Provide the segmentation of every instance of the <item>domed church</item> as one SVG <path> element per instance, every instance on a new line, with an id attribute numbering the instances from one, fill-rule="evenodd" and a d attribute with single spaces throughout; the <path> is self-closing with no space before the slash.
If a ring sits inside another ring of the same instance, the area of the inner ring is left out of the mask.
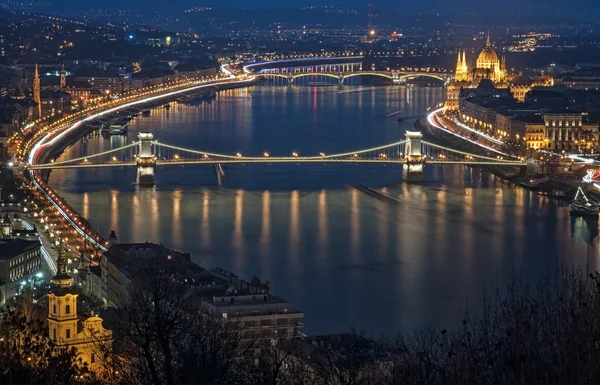
<path id="1" fill-rule="evenodd" d="M 488 34 L 486 44 L 477 59 L 475 67 L 469 71 L 466 58 L 466 51 L 459 52 L 458 57 L 456 71 L 454 80 L 458 82 L 468 82 L 477 83 L 482 79 L 488 79 L 496 84 L 505 82 L 507 73 L 505 60 L 500 60 L 500 59 L 492 46 L 489 32 Z"/>
<path id="2" fill-rule="evenodd" d="M 492 46 L 490 36 L 488 31 L 486 45 L 477 58 L 475 71 L 473 77 L 481 79 L 486 78 L 491 80 L 495 83 L 500 83 L 505 80 L 506 74 L 505 60 L 500 60 L 500 59 Z"/>
<path id="3" fill-rule="evenodd" d="M 476 87 L 482 79 L 488 79 L 496 86 L 502 86 L 506 80 L 507 75 L 505 59 L 501 60 L 492 46 L 489 31 L 485 46 L 477 58 L 475 67 L 469 67 L 467 63 L 466 50 L 459 51 L 454 79 L 449 85 L 447 95 L 446 108 L 452 111 L 458 110 L 459 104 L 459 93 L 462 88 Z"/>

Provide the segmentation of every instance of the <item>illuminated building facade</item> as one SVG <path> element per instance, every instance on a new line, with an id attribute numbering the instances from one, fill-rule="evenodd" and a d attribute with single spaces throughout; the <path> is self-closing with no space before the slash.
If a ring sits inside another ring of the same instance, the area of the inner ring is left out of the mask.
<path id="1" fill-rule="evenodd" d="M 454 79 L 448 86 L 447 94 L 446 109 L 452 112 L 457 112 L 460 107 L 460 90 L 475 86 L 483 79 L 489 80 L 495 85 L 503 85 L 507 76 L 506 65 L 505 60 L 500 60 L 496 52 L 492 46 L 489 32 L 488 34 L 486 44 L 477 59 L 474 67 L 469 68 L 466 56 L 466 50 L 459 51 L 457 61 Z"/>
<path id="2" fill-rule="evenodd" d="M 77 314 L 78 296 L 72 289 L 74 279 L 68 274 L 67 265 L 67 260 L 64 253 L 64 244 L 60 241 L 60 249 L 57 261 L 58 272 L 51 280 L 52 288 L 48 296 L 48 318 L 49 336 L 57 346 L 74 347 L 82 360 L 95 369 L 103 349 L 103 344 L 109 345 L 112 341 L 112 331 L 105 329 L 102 325 L 102 318 L 93 315 L 81 321 Z"/>
<path id="3" fill-rule="evenodd" d="M 546 148 L 557 150 L 573 150 L 582 148 L 586 149 L 597 144 L 599 139 L 597 123 L 589 123 L 583 122 L 583 113 L 545 113 L 543 118 L 546 129 Z"/>
<path id="4" fill-rule="evenodd" d="M 12 297 L 20 292 L 24 282 L 32 278 L 42 267 L 42 260 L 39 240 L 31 241 L 20 239 L 2 239 L 0 242 L 0 304 L 4 304 L 6 300 Z"/>
<path id="5" fill-rule="evenodd" d="M 506 66 L 505 59 L 500 60 L 491 43 L 489 32 L 488 34 L 485 47 L 478 56 L 474 73 L 474 80 L 486 78 L 491 80 L 495 83 L 503 83 L 506 77 Z"/>

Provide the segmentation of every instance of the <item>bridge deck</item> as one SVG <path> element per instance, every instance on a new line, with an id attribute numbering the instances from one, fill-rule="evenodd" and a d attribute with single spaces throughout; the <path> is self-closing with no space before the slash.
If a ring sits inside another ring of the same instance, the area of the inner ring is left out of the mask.
<path id="1" fill-rule="evenodd" d="M 307 159 L 287 157 L 283 158 L 274 158 L 266 158 L 216 159 L 180 160 L 157 160 L 155 167 L 170 166 L 201 165 L 234 164 L 240 165 L 249 164 L 301 164 L 305 163 L 322 164 L 333 164 L 337 163 L 356 164 L 402 164 L 406 163 L 405 159 L 358 159 L 354 158 L 340 159 Z M 97 168 L 122 167 L 136 167 L 139 165 L 134 161 L 116 161 L 118 162 L 102 163 L 56 164 L 35 165 L 28 167 L 33 170 L 56 169 Z M 422 164 L 441 165 L 502 166 L 524 167 L 528 164 L 520 161 L 492 161 L 486 160 L 480 161 L 476 160 L 470 161 L 437 160 L 426 160 Z"/>

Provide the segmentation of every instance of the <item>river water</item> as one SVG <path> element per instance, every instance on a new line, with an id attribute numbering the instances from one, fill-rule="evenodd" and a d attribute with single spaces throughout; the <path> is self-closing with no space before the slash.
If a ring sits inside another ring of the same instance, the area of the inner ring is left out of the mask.
<path id="1" fill-rule="evenodd" d="M 426 166 L 425 185 L 402 184 L 400 166 L 312 165 L 256 166 L 226 166 L 224 186 L 218 188 L 215 170 L 207 166 L 156 168 L 156 186 L 152 189 L 138 189 L 135 169 L 59 170 L 52 172 L 50 183 L 84 216 L 105 234 L 114 229 L 122 242 L 157 242 L 191 253 L 194 261 L 204 267 L 221 266 L 249 279 L 254 275 L 271 282 L 273 292 L 289 300 L 305 313 L 306 333 L 338 333 L 352 327 L 363 328 L 374 335 L 407 332 L 420 326 L 455 327 L 465 306 L 475 307 L 480 292 L 497 280 L 505 280 L 514 270 L 529 279 L 560 262 L 590 270 L 598 267 L 597 239 L 589 250 L 583 238 L 583 224 L 571 221 L 566 205 L 505 184 L 483 171 L 456 166 Z M 159 108 L 131 122 L 128 137 L 94 138 L 67 149 L 61 160 L 107 150 L 136 140 L 137 132 L 152 132 L 158 141 L 183 147 L 230 154 L 259 155 L 266 151 L 273 156 L 297 152 L 304 155 L 350 151 L 400 140 L 413 122 L 398 123 L 396 117 L 417 115 L 444 99 L 443 88 L 404 86 L 372 87 L 283 87 L 265 85 L 221 92 L 215 102 L 189 106 L 173 103 L 171 109 Z M 357 182 L 382 189 L 402 201 L 397 206 L 381 201 L 346 186 Z M 400 109 L 401 113 L 390 118 L 385 116 Z"/>

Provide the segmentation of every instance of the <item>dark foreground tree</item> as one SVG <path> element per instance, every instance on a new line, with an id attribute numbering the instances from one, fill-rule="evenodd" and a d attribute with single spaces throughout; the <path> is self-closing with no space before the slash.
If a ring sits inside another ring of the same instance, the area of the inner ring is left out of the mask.
<path id="1" fill-rule="evenodd" d="M 47 335 L 47 331 L 42 322 L 30 318 L 17 310 L 5 312 L 0 322 L 0 384 L 22 385 L 37 384 L 88 384 L 97 383 L 95 377 L 77 357 L 75 349 L 56 346 Z"/>
<path id="2" fill-rule="evenodd" d="M 597 384 L 600 377 L 600 288 L 597 273 L 588 277 L 578 271 L 574 272 L 567 269 L 560 270 L 544 276 L 534 285 L 530 286 L 523 280 L 515 276 L 503 290 L 496 287 L 490 295 L 484 295 L 481 301 L 483 307 L 473 314 L 465 312 L 461 325 L 453 332 L 425 330 L 408 336 L 402 336 L 389 343 L 391 358 L 385 362 L 384 383 L 395 384 L 525 384 Z"/>
<path id="3" fill-rule="evenodd" d="M 122 325 L 125 332 L 120 342 L 124 348 L 127 375 L 123 377 L 124 382 L 139 384 L 263 385 L 291 384 L 344 385 L 415 384 L 443 385 L 448 384 L 580 385 L 600 383 L 600 287 L 598 274 L 586 275 L 579 271 L 560 269 L 544 275 L 531 286 L 517 274 L 505 285 L 497 285 L 483 294 L 478 304 L 466 310 L 458 326 L 440 330 L 426 328 L 391 339 L 375 341 L 358 332 L 322 338 L 287 340 L 249 340 L 242 331 L 230 328 L 220 320 L 201 315 L 191 305 L 188 289 L 171 272 L 150 266 L 145 277 L 132 288 L 132 294 L 122 310 Z"/>
<path id="4" fill-rule="evenodd" d="M 221 384 L 244 384 L 254 363 L 254 348 L 253 341 L 243 341 L 241 331 L 228 325 L 221 320 L 201 314 L 196 306 L 200 300 L 192 295 L 193 289 L 179 279 L 177 270 L 157 261 L 145 261 L 145 266 L 137 266 L 137 277 L 132 283 L 122 308 L 119 328 L 121 336 L 119 343 L 127 367 L 122 370 L 129 372 L 126 381 L 135 384 L 171 385 L 182 384 L 216 385 Z"/>

